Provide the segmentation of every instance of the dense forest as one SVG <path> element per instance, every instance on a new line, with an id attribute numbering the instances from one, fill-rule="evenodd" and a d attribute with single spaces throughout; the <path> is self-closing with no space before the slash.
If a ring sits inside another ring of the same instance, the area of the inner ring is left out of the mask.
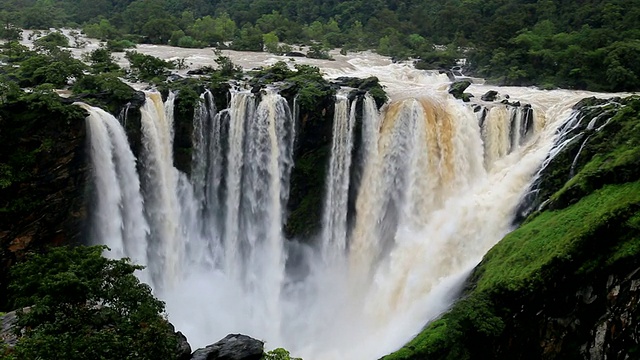
<path id="1" fill-rule="evenodd" d="M 577 1 L 555 0 L 376 0 L 372 1 L 300 0 L 183 0 L 1 0 L 0 18 L 3 22 L 3 38 L 15 37 L 19 28 L 38 29 L 57 27 L 79 27 L 89 36 L 111 41 L 124 39 L 134 42 L 146 42 L 186 47 L 229 46 L 233 49 L 285 53 L 292 50 L 291 45 L 302 44 L 309 45 L 318 57 L 326 56 L 326 49 L 340 48 L 344 51 L 375 49 L 378 53 L 400 59 L 414 58 L 418 68 L 433 69 L 452 66 L 459 57 L 468 59 L 467 72 L 503 84 L 574 88 L 602 91 L 631 91 L 639 89 L 640 65 L 636 60 L 640 55 L 640 0 L 591 0 Z"/>

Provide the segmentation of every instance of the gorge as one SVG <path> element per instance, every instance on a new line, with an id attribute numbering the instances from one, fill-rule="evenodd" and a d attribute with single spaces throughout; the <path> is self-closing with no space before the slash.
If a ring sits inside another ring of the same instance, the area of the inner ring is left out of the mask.
<path id="1" fill-rule="evenodd" d="M 49 102 L 35 100 L 27 112 L 22 103 L 3 110 L 2 121 L 14 121 L 2 152 L 19 156 L 29 130 L 37 133 L 37 149 L 34 170 L 53 169 L 54 176 L 35 176 L 40 187 L 19 179 L 3 188 L 4 199 L 32 190 L 35 198 L 48 199 L 38 212 L 14 201 L 9 204 L 30 215 L 3 219 L 3 261 L 40 243 L 86 242 L 109 245 L 108 257 L 128 257 L 147 268 L 138 274 L 166 304 L 169 320 L 187 336 L 194 348 L 210 344 L 229 333 L 240 332 L 266 341 L 268 349 L 283 346 L 305 359 L 375 359 L 399 349 L 433 319 L 426 331 L 429 349 L 422 348 L 422 334 L 389 358 L 446 358 L 466 345 L 467 356 L 528 358 L 516 348 L 533 349 L 529 358 L 538 358 L 540 347 L 549 359 L 575 350 L 585 338 L 606 339 L 635 324 L 626 310 L 634 309 L 637 212 L 637 98 L 602 100 L 613 94 L 491 86 L 474 83 L 467 90 L 474 100 L 467 104 L 446 94 L 451 82 L 445 75 L 417 70 L 370 53 L 340 57 L 334 62 L 304 60 L 319 67 L 332 85 L 318 85 L 307 78 L 291 80 L 310 69 L 283 58 L 227 51 L 227 55 L 245 66 L 268 65 L 251 80 L 210 87 L 133 91 L 110 113 L 92 97 L 71 97 L 61 114 L 48 111 Z M 544 318 L 545 331 L 527 327 L 550 309 L 549 300 L 572 307 L 572 279 L 586 305 L 627 296 L 630 300 L 614 330 L 585 315 L 578 318 L 586 324 L 577 340 L 559 330 L 578 327 L 573 319 Z M 545 242 L 583 219 L 593 226 L 571 238 L 588 242 L 566 253 Z M 584 274 L 576 280 L 565 263 L 557 272 L 534 266 L 548 255 L 552 260 L 573 259 Z M 451 319 L 469 304 L 480 315 L 462 317 L 471 324 L 458 329 Z M 609 350 L 593 341 L 579 351 L 593 359 Z M 487 311 L 475 292 L 489 290 L 497 311 Z M 390 99 L 386 103 L 364 84 L 380 82 Z M 533 269 L 521 284 L 508 278 L 517 270 Z M 634 350 L 632 330 L 617 354 L 626 354 Z M 437 337 L 444 325 L 450 325 L 452 346 Z M 475 100 L 488 90 L 498 90 L 498 101 Z M 140 51 L 168 52 L 169 47 L 141 46 Z M 612 244 L 596 242 L 609 230 Z M 52 117 L 33 120 L 34 109 Z M 593 320 L 597 330 L 592 333 L 584 319 Z M 616 271 L 599 273 L 602 263 Z M 605 287 L 611 291 L 604 296 L 593 289 Z M 593 271 L 593 285 L 584 282 Z M 530 304 L 539 300 L 542 311 Z M 56 184 L 56 192 L 43 185 Z M 493 348 L 482 349 L 483 340 Z M 473 340 L 460 339 L 460 332 Z"/>
<path id="2" fill-rule="evenodd" d="M 227 109 L 217 109 L 211 92 L 205 91 L 193 116 L 190 175 L 177 170 L 173 162 L 174 113 L 175 93 L 169 93 L 164 102 L 158 92 L 148 92 L 141 113 L 141 146 L 138 168 L 117 118 L 86 105 L 94 183 L 93 240 L 111 247 L 110 257 L 127 256 L 148 267 L 141 275 L 167 303 L 169 318 L 197 348 L 235 331 L 266 340 L 268 347 L 284 346 L 295 354 L 310 359 L 375 359 L 401 346 L 428 321 L 444 312 L 460 292 L 465 279 L 490 248 L 512 229 L 516 210 L 548 162 L 572 140 L 568 134 L 580 125 L 580 117 L 571 108 L 582 94 L 552 93 L 525 89 L 517 99 L 533 106 L 483 103 L 479 112 L 437 89 L 446 83 L 439 76 L 427 75 L 427 84 L 414 82 L 411 97 L 393 94 L 400 81 L 388 84 L 392 100 L 379 111 L 370 95 L 349 98 L 348 91 L 335 97 L 330 157 L 326 172 L 321 231 L 312 238 L 286 240 L 283 230 L 289 212 L 287 208 L 297 129 L 304 126 L 297 117 L 296 105 L 268 88 L 257 94 L 240 89 L 230 90 Z"/>

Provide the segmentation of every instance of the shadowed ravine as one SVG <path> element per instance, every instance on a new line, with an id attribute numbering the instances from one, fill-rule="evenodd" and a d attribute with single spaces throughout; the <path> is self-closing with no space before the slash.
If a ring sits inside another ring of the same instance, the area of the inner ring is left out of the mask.
<path id="1" fill-rule="evenodd" d="M 512 229 L 514 213 L 563 131 L 556 131 L 570 118 L 572 102 L 559 96 L 540 107 L 518 107 L 495 104 L 480 113 L 459 101 L 433 93 L 391 101 L 378 112 L 371 97 L 360 97 L 361 107 L 339 94 L 336 99 L 330 164 L 314 164 L 327 167 L 323 228 L 317 239 L 285 240 L 282 230 L 287 218 L 287 204 L 295 141 L 295 118 L 287 101 L 273 90 L 256 99 L 250 92 L 232 91 L 229 109 L 216 109 L 210 92 L 205 92 L 194 117 L 192 169 L 189 177 L 173 165 L 173 94 L 163 103 L 159 93 L 149 92 L 142 113 L 142 144 L 140 174 L 119 122 L 108 113 L 86 106 L 96 193 L 91 227 L 99 240 L 113 249 L 108 256 L 127 256 L 148 267 L 141 276 L 167 304 L 169 318 L 197 349 L 235 331 L 266 340 L 269 348 L 283 346 L 305 359 L 374 359 L 393 351 L 409 340 L 428 322 L 450 306 L 467 274 L 496 242 Z M 295 266 L 286 263 L 292 246 L 304 256 Z M 358 160 L 362 178 L 356 184 L 348 182 Z M 355 213 L 350 214 L 347 204 L 350 190 L 356 192 Z M 354 157 L 354 139 L 359 136 L 363 156 Z M 362 129 L 355 131 L 355 115 L 362 116 Z"/>

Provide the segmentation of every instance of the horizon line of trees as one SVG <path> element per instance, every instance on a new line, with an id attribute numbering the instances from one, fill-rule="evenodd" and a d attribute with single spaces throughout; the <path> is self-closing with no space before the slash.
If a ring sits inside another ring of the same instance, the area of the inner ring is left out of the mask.
<path id="1" fill-rule="evenodd" d="M 636 60 L 640 54 L 640 0 L 586 0 L 579 3 L 556 0 L 375 0 L 371 1 L 357 0 L 344 1 L 330 0 L 210 0 L 0 0 L 0 21 L 4 23 L 3 32 L 10 35 L 14 27 L 23 28 L 81 27 L 88 36 L 111 41 L 125 38 L 135 41 L 184 47 L 227 46 L 236 50 L 265 51 L 285 53 L 293 48 L 280 45 L 313 45 L 322 54 L 333 48 L 341 48 L 343 52 L 373 49 L 379 53 L 399 59 L 416 58 L 418 67 L 428 69 L 454 66 L 456 58 L 467 57 L 473 73 L 505 84 L 555 86 L 605 91 L 631 91 L 639 89 L 640 71 Z"/>

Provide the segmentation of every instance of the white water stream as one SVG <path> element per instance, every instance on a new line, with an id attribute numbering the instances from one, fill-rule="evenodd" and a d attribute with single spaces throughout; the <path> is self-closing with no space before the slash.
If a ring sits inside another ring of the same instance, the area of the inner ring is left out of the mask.
<path id="1" fill-rule="evenodd" d="M 510 230 L 515 209 L 554 147 L 560 126 L 571 118 L 571 105 L 591 93 L 491 87 L 515 100 L 531 104 L 533 110 L 485 102 L 489 113 L 480 120 L 473 108 L 446 95 L 447 77 L 416 70 L 369 53 L 340 58 L 335 62 L 318 62 L 328 76 L 378 76 L 393 98 L 379 113 L 368 95 L 363 102 L 361 134 L 355 134 L 356 105 L 341 95 L 337 96 L 330 164 L 314 164 L 328 167 L 322 231 L 313 247 L 283 240 L 282 229 L 286 217 L 296 121 L 285 99 L 269 90 L 258 100 L 248 92 L 232 91 L 229 109 L 215 109 L 210 93 L 204 93 L 194 120 L 193 172 L 190 179 L 173 167 L 172 149 L 173 94 L 164 104 L 158 93 L 149 92 L 142 113 L 143 143 L 140 180 L 135 171 L 135 161 L 116 118 L 87 106 L 97 201 L 93 210 L 96 235 L 113 249 L 111 257 L 126 255 L 149 267 L 142 279 L 149 279 L 157 295 L 166 301 L 170 320 L 186 335 L 194 349 L 212 343 L 230 333 L 241 332 L 267 341 L 267 348 L 284 347 L 307 360 L 340 359 L 376 359 L 402 346 L 426 324 L 450 306 L 462 281 L 484 254 Z M 352 155 L 354 137 L 361 136 L 363 171 L 357 192 L 355 220 L 350 229 L 347 219 L 347 200 L 350 188 L 349 175 L 356 160 Z M 272 62 L 273 55 L 228 53 L 245 67 Z M 469 89 L 477 98 L 490 87 L 473 84 Z M 286 270 L 288 255 L 295 253 L 298 261 Z M 151 51 L 161 47 L 140 47 Z"/>

